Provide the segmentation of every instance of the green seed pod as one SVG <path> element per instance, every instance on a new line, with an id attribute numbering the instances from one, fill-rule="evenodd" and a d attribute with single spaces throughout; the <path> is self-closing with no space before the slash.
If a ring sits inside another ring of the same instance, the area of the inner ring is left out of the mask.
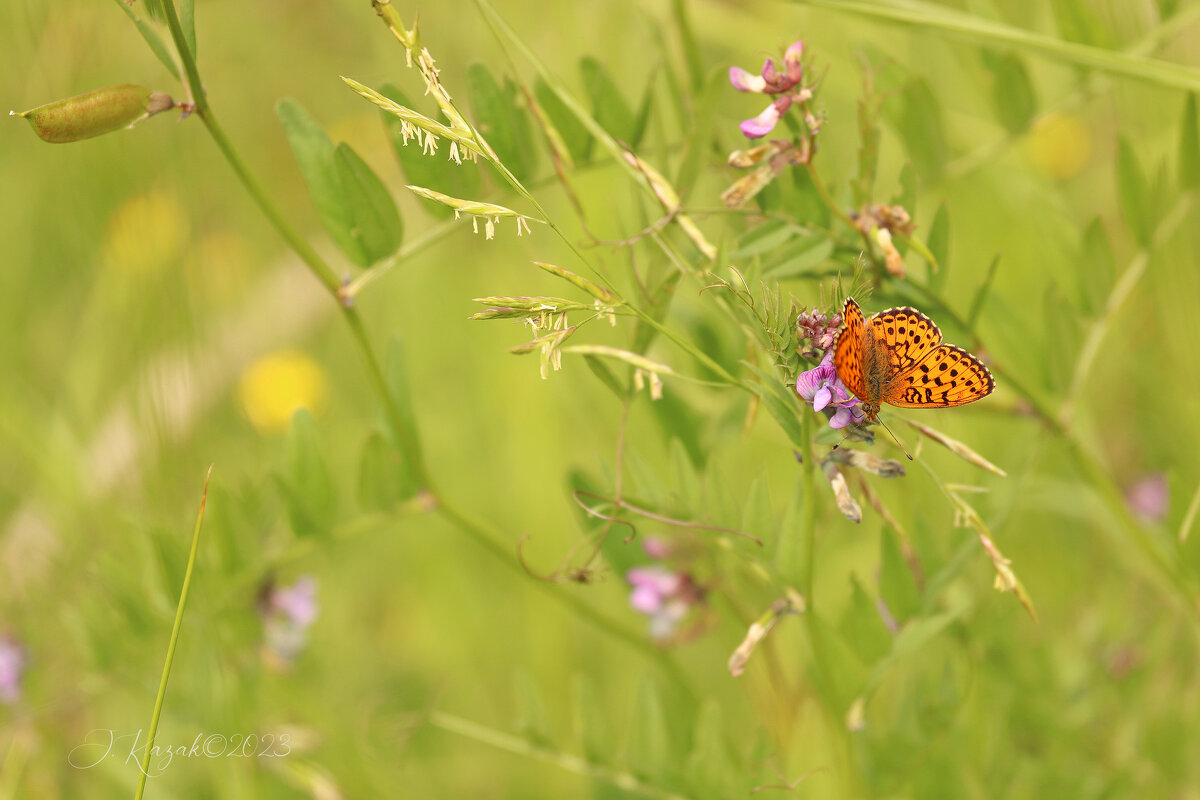
<path id="1" fill-rule="evenodd" d="M 48 142 L 55 143 L 73 142 L 97 136 L 127 127 L 148 116 L 175 107 L 171 96 L 131 84 L 120 84 L 95 90 L 72 97 L 59 100 L 22 112 L 9 112 L 28 120 L 39 137 Z"/>

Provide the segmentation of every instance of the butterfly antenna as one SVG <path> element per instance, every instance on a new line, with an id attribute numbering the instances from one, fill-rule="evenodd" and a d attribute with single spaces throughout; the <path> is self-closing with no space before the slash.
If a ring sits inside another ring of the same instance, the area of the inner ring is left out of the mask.
<path id="1" fill-rule="evenodd" d="M 878 420 L 879 422 L 894 440 L 898 446 L 910 461 L 914 460 L 912 455 L 908 453 L 908 452 L 898 438 L 882 420 Z"/>
<path id="2" fill-rule="evenodd" d="M 836 443 L 831 447 L 831 452 L 837 450 L 849 437 L 849 428 L 847 428 L 843 434 L 842 438 Z"/>

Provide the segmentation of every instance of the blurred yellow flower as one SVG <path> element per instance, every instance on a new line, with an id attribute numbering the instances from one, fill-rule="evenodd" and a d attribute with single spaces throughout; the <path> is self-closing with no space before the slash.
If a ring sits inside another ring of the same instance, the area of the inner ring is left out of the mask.
<path id="1" fill-rule="evenodd" d="M 326 375 L 314 360 L 299 351 L 283 350 L 261 357 L 244 370 L 240 380 L 239 395 L 243 409 L 256 429 L 264 433 L 276 432 L 285 429 L 296 411 L 303 408 L 315 414 L 322 408 L 326 392 Z"/>
<path id="2" fill-rule="evenodd" d="M 1052 112 L 1036 120 L 1032 126 L 1028 137 L 1026 149 L 1030 159 L 1041 172 L 1054 179 L 1066 179 L 1079 173 L 1088 162 L 1092 149 L 1092 137 L 1087 127 L 1078 117 L 1066 113 Z"/>
<path id="3" fill-rule="evenodd" d="M 188 220 L 174 196 L 160 190 L 153 190 L 144 194 L 127 199 L 113 213 L 109 221 L 103 247 L 104 263 L 110 268 L 130 275 L 139 276 L 159 272 L 173 259 L 178 257 L 187 235 Z"/>

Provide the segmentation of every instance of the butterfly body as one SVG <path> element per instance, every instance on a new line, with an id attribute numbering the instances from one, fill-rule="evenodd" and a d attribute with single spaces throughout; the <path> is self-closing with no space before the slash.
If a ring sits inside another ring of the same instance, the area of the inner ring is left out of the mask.
<path id="1" fill-rule="evenodd" d="M 847 298 L 843 310 L 844 326 L 834 345 L 833 363 L 842 382 L 861 402 L 866 418 L 875 421 L 882 404 L 916 408 L 933 408 L 959 406 L 986 397 L 994 388 L 994 381 L 989 371 L 976 357 L 959 347 L 942 343 L 940 331 L 932 320 L 917 310 L 907 307 L 888 309 L 866 319 L 854 298 Z"/>

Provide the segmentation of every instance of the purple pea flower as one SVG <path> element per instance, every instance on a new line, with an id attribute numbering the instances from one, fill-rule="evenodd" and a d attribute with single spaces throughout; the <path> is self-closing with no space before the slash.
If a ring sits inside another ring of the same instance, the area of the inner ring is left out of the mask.
<path id="1" fill-rule="evenodd" d="M 282 669 L 289 666 L 304 648 L 308 629 L 319 615 L 316 600 L 316 580 L 310 576 L 300 576 L 291 586 L 271 586 L 262 597 L 260 608 L 263 619 L 263 658 L 270 664 Z"/>
<path id="2" fill-rule="evenodd" d="M 26 667 L 27 657 L 25 649 L 15 640 L 6 636 L 0 636 L 0 702 L 7 704 L 14 704 L 19 698 L 21 677 Z"/>
<path id="3" fill-rule="evenodd" d="M 859 401 L 842 383 L 832 362 L 832 352 L 825 356 L 817 367 L 799 374 L 796 381 L 796 390 L 805 401 L 811 405 L 815 411 L 820 412 L 826 409 L 831 409 L 827 414 L 831 428 L 842 429 L 852 422 L 856 424 L 862 423 L 866 418 Z"/>
<path id="4" fill-rule="evenodd" d="M 665 639 L 672 635 L 693 604 L 699 600 L 699 594 L 695 585 L 687 574 L 673 572 L 661 566 L 632 568 L 625 575 L 633 589 L 630 596 L 630 606 L 648 617 L 651 637 L 655 639 Z"/>
<path id="5" fill-rule="evenodd" d="M 785 52 L 782 70 L 778 69 L 771 59 L 766 59 L 760 75 L 754 75 L 738 67 L 731 67 L 729 74 L 731 84 L 739 91 L 772 95 L 775 99 L 761 114 L 739 124 L 743 134 L 749 138 L 759 138 L 771 132 L 782 116 L 793 103 L 804 103 L 813 97 L 811 91 L 801 86 L 803 74 L 801 59 L 803 48 L 803 41 L 795 41 Z"/>
<path id="6" fill-rule="evenodd" d="M 1165 473 L 1151 473 L 1140 479 L 1126 490 L 1126 501 L 1131 511 L 1142 520 L 1149 522 L 1158 522 L 1165 518 L 1169 509 L 1169 486 Z"/>

